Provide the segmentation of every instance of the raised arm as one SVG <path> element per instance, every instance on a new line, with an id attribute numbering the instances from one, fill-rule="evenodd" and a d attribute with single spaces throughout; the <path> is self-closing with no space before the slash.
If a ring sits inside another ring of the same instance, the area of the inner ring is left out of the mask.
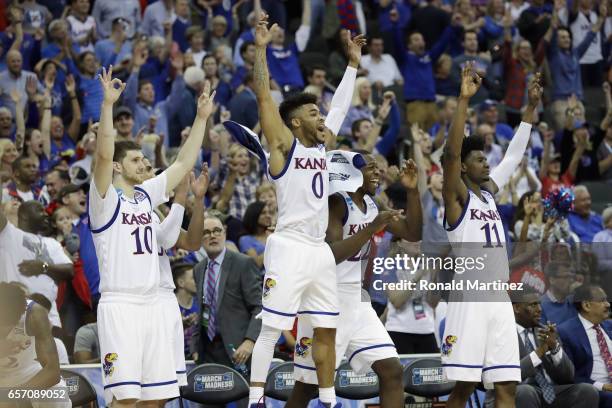
<path id="1" fill-rule="evenodd" d="M 304 0 L 303 3 L 302 13 L 301 24 L 295 34 L 295 40 L 296 46 L 299 52 L 303 52 L 307 45 L 310 37 L 311 31 L 311 0 Z"/>
<path id="2" fill-rule="evenodd" d="M 191 189 L 194 195 L 194 204 L 190 221 L 188 231 L 181 231 L 176 245 L 180 248 L 191 251 L 197 251 L 201 246 L 203 235 L 204 211 L 204 197 L 208 188 L 209 182 L 208 164 L 204 163 L 200 176 L 196 179 L 193 173 L 190 176 L 190 181 Z"/>
<path id="3" fill-rule="evenodd" d="M 591 30 L 587 34 L 582 42 L 578 46 L 575 51 L 579 59 L 584 55 L 592 43 L 597 34 L 600 32 L 603 25 L 607 16 L 607 2 L 602 1 L 599 8 L 599 15 L 597 21 L 591 26 Z"/>
<path id="4" fill-rule="evenodd" d="M 354 88 L 357 72 L 361 57 L 361 49 L 366 43 L 366 39 L 363 35 L 359 35 L 352 38 L 348 30 L 343 30 L 341 35 L 346 47 L 349 59 L 349 63 L 344 75 L 333 96 L 328 114 L 325 120 L 325 126 L 331 131 L 326 142 L 326 147 L 333 149 L 336 143 L 336 137 L 349 110 Z"/>
<path id="5" fill-rule="evenodd" d="M 52 115 L 51 108 L 51 97 L 49 91 L 50 90 L 46 90 L 42 99 L 42 104 L 43 112 L 40 125 L 40 129 L 42 141 L 43 153 L 48 159 L 51 158 L 51 138 L 50 134 L 51 126 Z"/>
<path id="6" fill-rule="evenodd" d="M 406 212 L 405 216 L 396 221 L 392 222 L 387 225 L 386 230 L 398 237 L 413 242 L 421 241 L 422 236 L 423 218 L 423 214 L 421 206 L 421 201 L 418 189 L 418 172 L 416 164 L 413 160 L 409 160 L 403 163 L 400 175 L 400 182 L 407 192 L 406 207 Z"/>
<path id="7" fill-rule="evenodd" d="M 290 130 L 284 124 L 277 107 L 270 93 L 270 83 L 266 53 L 267 47 L 273 35 L 273 32 L 280 28 L 275 24 L 268 30 L 268 26 L 267 15 L 262 15 L 255 29 L 255 43 L 256 49 L 253 73 L 254 79 L 254 91 L 256 95 L 261 119 L 260 121 L 264 136 L 266 139 L 270 148 L 270 173 L 274 176 L 280 174 L 285 166 L 286 157 L 294 141 L 294 137 Z"/>
<path id="8" fill-rule="evenodd" d="M 213 110 L 213 101 L 215 96 L 215 92 L 210 93 L 211 85 L 207 80 L 204 85 L 204 89 L 197 102 L 197 112 L 196 117 L 190 130 L 189 136 L 181 148 L 174 163 L 168 167 L 166 171 L 167 177 L 167 183 L 166 190 L 168 193 L 174 189 L 186 174 L 192 170 L 202 146 L 207 122 Z"/>
<path id="9" fill-rule="evenodd" d="M 15 35 L 13 43 L 8 51 L 14 50 L 19 51 L 23 43 L 24 38 L 23 23 L 22 25 L 23 18 L 23 14 L 19 8 L 15 7 L 11 7 L 10 13 Z"/>
<path id="10" fill-rule="evenodd" d="M 482 80 L 482 78 L 472 70 L 472 63 L 467 63 L 462 72 L 462 80 L 460 94 L 458 100 L 458 105 L 452 122 L 449 130 L 448 137 L 443 155 L 443 173 L 444 175 L 442 192 L 445 205 L 445 214 L 449 224 L 454 225 L 459 218 L 465 203 L 468 197 L 468 190 L 461 177 L 461 152 L 468 107 L 470 98 L 479 90 Z"/>
<path id="11" fill-rule="evenodd" d="M 427 133 L 423 134 L 417 123 L 416 123 L 411 126 L 411 131 L 413 142 L 413 156 L 416 167 L 418 171 L 417 176 L 417 185 L 421 196 L 423 196 L 427 190 L 428 183 L 426 170 L 425 165 L 424 156 L 420 145 L 422 137 L 430 137 Z"/>
<path id="12" fill-rule="evenodd" d="M 26 128 L 25 123 L 24 104 L 21 103 L 21 93 L 17 89 L 13 89 L 10 94 L 10 97 L 13 102 L 15 106 L 15 121 L 16 127 L 15 144 L 19 152 L 20 151 L 19 146 L 23 146 L 25 136 L 25 132 Z M 30 78 L 27 79 L 30 80 Z"/>
<path id="13" fill-rule="evenodd" d="M 95 164 L 93 172 L 93 181 L 97 190 L 103 199 L 112 182 L 113 170 L 114 140 L 113 117 L 113 105 L 119 98 L 125 88 L 125 84 L 118 78 L 112 79 L 112 65 L 107 72 L 103 66 L 100 80 L 103 88 L 104 96 L 101 111 L 99 128 L 96 141 Z"/>
<path id="14" fill-rule="evenodd" d="M 358 253 L 363 246 L 370 240 L 373 235 L 387 226 L 390 222 L 399 220 L 402 212 L 393 210 L 389 211 L 380 211 L 374 220 L 368 226 L 346 239 L 343 239 L 343 220 L 345 216 L 346 208 L 342 198 L 339 194 L 335 194 L 329 197 L 329 221 L 326 235 L 326 239 L 333 253 L 337 264 L 342 262 Z"/>
<path id="15" fill-rule="evenodd" d="M 523 120 L 511 140 L 505 155 L 500 163 L 491 173 L 491 180 L 496 184 L 497 188 L 503 188 L 508 182 L 517 169 L 522 160 L 528 143 L 530 139 L 531 131 L 535 116 L 543 90 L 540 84 L 540 74 L 538 71 L 530 81 L 528 88 L 528 103 L 523 114 Z"/>
<path id="16" fill-rule="evenodd" d="M 76 82 L 74 77 L 71 73 L 70 75 L 66 76 L 65 85 L 70 100 L 72 111 L 72 118 L 68 128 L 67 132 L 70 138 L 77 144 L 80 134 L 81 120 L 82 115 L 80 105 L 77 97 L 76 90 Z"/>

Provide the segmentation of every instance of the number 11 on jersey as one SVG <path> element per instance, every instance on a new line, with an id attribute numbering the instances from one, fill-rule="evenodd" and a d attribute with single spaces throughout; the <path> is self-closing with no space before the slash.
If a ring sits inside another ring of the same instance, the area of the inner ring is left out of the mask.
<path id="1" fill-rule="evenodd" d="M 493 231 L 494 232 L 497 243 L 496 243 L 495 247 L 503 247 L 503 244 L 501 242 L 497 226 L 495 223 L 491 227 L 489 223 L 485 223 L 480 229 L 484 231 L 485 235 L 486 246 L 485 244 L 482 248 L 493 248 L 494 246 L 492 242 L 491 235 L 491 231 Z"/>

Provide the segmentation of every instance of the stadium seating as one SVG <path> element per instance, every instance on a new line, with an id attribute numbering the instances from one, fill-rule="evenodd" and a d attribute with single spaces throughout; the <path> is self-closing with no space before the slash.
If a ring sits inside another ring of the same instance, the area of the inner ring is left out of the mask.
<path id="1" fill-rule="evenodd" d="M 274 367 L 269 373 L 266 380 L 266 384 L 264 392 L 265 396 L 282 401 L 287 401 L 293 389 L 295 381 L 293 374 L 294 366 L 293 362 L 285 362 Z"/>

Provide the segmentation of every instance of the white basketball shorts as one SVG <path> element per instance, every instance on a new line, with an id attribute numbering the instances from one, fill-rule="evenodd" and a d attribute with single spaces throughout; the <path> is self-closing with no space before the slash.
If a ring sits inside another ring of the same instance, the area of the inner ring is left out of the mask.
<path id="1" fill-rule="evenodd" d="M 268 236 L 264 258 L 264 264 L 266 272 L 263 283 L 262 312 L 263 324 L 282 330 L 290 330 L 293 326 L 294 320 L 297 315 L 309 315 L 312 327 L 335 328 L 337 324 L 338 312 L 336 289 L 335 259 L 328 244 L 324 242 L 315 242 L 300 234 L 287 232 L 279 232 Z"/>
<path id="2" fill-rule="evenodd" d="M 157 296 L 143 296 L 113 293 L 103 293 L 98 306 L 98 323 L 103 386 L 106 403 L 110 405 L 113 399 L 161 400 L 177 397 L 179 392 L 170 336 L 166 324 L 163 320 L 164 313 Z"/>
<path id="3" fill-rule="evenodd" d="M 184 335 L 182 317 L 176 296 L 172 291 L 165 291 L 160 288 L 159 297 L 159 301 L 163 311 L 163 320 L 167 327 L 166 329 L 171 337 L 172 347 L 178 383 L 179 386 L 187 385 L 186 366 L 184 352 Z"/>
<path id="4" fill-rule="evenodd" d="M 446 324 L 441 346 L 442 362 L 447 379 L 453 381 L 478 382 L 482 381 L 485 385 L 498 382 L 511 381 L 521 382 L 521 378 L 518 340 L 515 320 L 511 302 L 448 302 Z"/>
<path id="5" fill-rule="evenodd" d="M 371 367 L 374 362 L 390 358 L 399 358 L 394 344 L 384 326 L 369 302 L 362 302 L 361 295 L 361 288 L 359 284 L 340 284 L 338 288 L 338 296 L 340 307 L 339 321 L 336 333 L 336 368 L 340 365 L 344 357 L 348 360 L 353 371 L 358 374 L 365 374 Z M 312 347 L 313 328 L 309 320 L 310 316 L 300 315 L 298 319 L 298 327 L 294 357 L 294 380 L 309 384 L 317 384 L 317 379 L 314 362 L 312 358 Z"/>

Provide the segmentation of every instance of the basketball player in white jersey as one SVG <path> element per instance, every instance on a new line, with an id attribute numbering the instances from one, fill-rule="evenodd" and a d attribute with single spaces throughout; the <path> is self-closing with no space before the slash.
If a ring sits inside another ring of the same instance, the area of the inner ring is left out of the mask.
<path id="1" fill-rule="evenodd" d="M 117 406 L 147 405 L 156 406 L 159 401 L 175 397 L 179 394 L 170 337 L 166 329 L 158 299 L 158 291 L 160 279 L 157 236 L 154 232 L 153 209 L 168 199 L 167 195 L 193 167 L 203 140 L 206 123 L 212 111 L 214 93 L 210 95 L 210 83 L 206 83 L 198 102 L 198 111 L 189 136 L 179 152 L 175 162 L 162 173 L 138 186 L 142 180 L 144 171 L 143 155 L 138 144 L 130 141 L 114 143 L 112 108 L 126 86 L 118 79 L 112 79 L 112 66 L 107 73 L 104 69 L 101 78 L 104 94 L 95 157 L 95 164 L 89 197 L 90 225 L 99 262 L 101 299 L 98 308 L 98 324 L 106 404 Z"/>
<path id="2" fill-rule="evenodd" d="M 402 381 L 402 367 L 394 344 L 368 299 L 362 295 L 362 262 L 367 263 L 373 249 L 370 244 L 371 237 L 383 228 L 398 237 L 411 241 L 419 241 L 421 237 L 422 221 L 422 211 L 417 186 L 417 170 L 413 161 L 409 161 L 402 170 L 401 181 L 407 191 L 407 214 L 404 218 L 399 211 L 388 211 L 381 203 L 377 203 L 374 197 L 380 181 L 380 171 L 374 158 L 365 152 L 366 165 L 362 168 L 363 184 L 355 193 L 341 192 L 329 197 L 329 223 L 326 235 L 336 259 L 337 286 L 340 309 L 340 320 L 336 335 L 336 366 L 345 355 L 356 373 L 363 374 L 371 368 L 377 374 L 380 385 L 380 401 L 382 407 L 398 407 L 403 405 L 404 397 Z M 308 316 L 300 315 L 298 319 L 294 374 L 296 382 L 286 408 L 306 407 L 316 392 L 316 380 L 310 347 L 312 331 Z"/>
<path id="3" fill-rule="evenodd" d="M 17 284 L 1 282 L 0 290 L 0 387 L 9 387 L 15 389 L 25 389 L 40 390 L 57 388 L 59 393 L 66 385 L 61 377 L 59 361 L 56 345 L 52 333 L 47 310 L 26 297 L 24 292 Z M 67 394 L 65 400 L 52 402 L 31 400 L 33 408 L 46 407 L 64 408 L 72 406 Z"/>
<path id="4" fill-rule="evenodd" d="M 268 238 L 264 258 L 265 274 L 262 304 L 262 328 L 253 350 L 250 394 L 249 399 L 251 406 L 262 406 L 263 390 L 276 343 L 282 331 L 291 329 L 297 314 L 308 314 L 314 327 L 313 346 L 313 358 L 316 368 L 321 406 L 330 407 L 336 405 L 334 386 L 335 353 L 334 349 L 335 329 L 339 312 L 336 293 L 335 264 L 333 253 L 325 241 L 328 217 L 328 173 L 325 150 L 326 134 L 324 122 L 316 103 L 318 98 L 310 94 L 300 94 L 287 98 L 278 109 L 271 95 L 266 56 L 267 46 L 279 28 L 275 25 L 268 29 L 267 16 L 263 15 L 255 30 L 256 55 L 254 65 L 254 89 L 258 102 L 262 130 L 270 148 L 269 173 L 275 185 L 278 205 L 278 218 L 275 232 Z"/>
<path id="5" fill-rule="evenodd" d="M 187 384 L 185 359 L 184 354 L 184 333 L 182 319 L 177 299 L 174 293 L 175 287 L 173 280 L 170 259 L 167 254 L 167 249 L 175 247 L 191 251 L 197 251 L 201 245 L 204 226 L 204 196 L 207 190 L 208 182 L 208 166 L 204 164 L 202 172 L 196 181 L 195 174 L 191 173 L 176 187 L 173 203 L 169 212 L 162 222 L 157 212 L 153 212 L 153 220 L 158 241 L 160 273 L 159 301 L 163 311 L 163 320 L 166 324 L 168 332 L 172 334 L 172 348 L 179 387 Z M 189 185 L 194 195 L 194 205 L 189 226 L 187 232 L 181 229 Z M 144 159 L 145 169 L 145 181 L 155 177 L 155 173 L 148 159 Z"/>
<path id="6" fill-rule="evenodd" d="M 529 100 L 521 123 L 510 144 L 503 160 L 491 175 L 484 151 L 484 140 L 474 136 L 464 138 L 464 130 L 469 100 L 479 89 L 482 79 L 473 71 L 472 63 L 467 63 L 462 72 L 461 91 L 455 116 L 451 126 L 443 157 L 443 197 L 445 205 L 445 227 L 456 257 L 484 257 L 484 269 L 475 269 L 455 274 L 455 280 L 489 282 L 499 281 L 507 283 L 509 276 L 508 258 L 504 247 L 505 239 L 503 224 L 494 200 L 494 194 L 505 185 L 520 163 L 529 139 L 531 126 L 542 92 L 539 82 L 539 74 L 530 82 L 528 94 Z M 480 292 L 464 290 L 451 293 L 448 304 L 447 319 L 441 347 L 444 371 L 447 378 L 457 383 L 446 405 L 451 408 L 463 408 L 477 383 L 481 381 L 487 386 L 493 383 L 496 397 L 495 406 L 505 408 L 514 407 L 516 384 L 521 381 L 518 345 L 513 309 L 505 290 Z"/>

